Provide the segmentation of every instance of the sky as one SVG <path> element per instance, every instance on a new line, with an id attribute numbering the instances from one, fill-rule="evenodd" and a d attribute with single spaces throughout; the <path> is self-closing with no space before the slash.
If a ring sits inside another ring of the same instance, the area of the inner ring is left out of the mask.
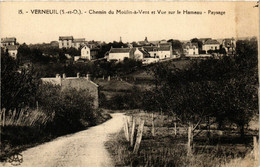
<path id="1" fill-rule="evenodd" d="M 0 2 L 0 34 L 1 38 L 6 37 L 16 37 L 19 43 L 47 43 L 51 41 L 58 41 L 59 36 L 74 36 L 74 38 L 84 38 L 87 40 L 93 40 L 109 42 L 112 41 L 119 41 L 121 35 L 123 42 L 142 41 L 146 36 L 149 41 L 165 39 L 171 39 L 188 40 L 195 37 L 200 38 L 205 38 L 209 37 L 219 39 L 217 38 L 244 37 L 259 36 L 259 8 L 254 8 L 255 2 Z M 42 10 L 49 9 L 58 11 L 63 10 L 68 11 L 76 9 L 86 13 L 81 15 L 73 14 L 67 14 L 63 15 L 57 14 L 53 15 L 41 14 L 32 14 L 30 10 L 38 9 Z M 89 14 L 90 10 L 100 11 L 119 10 L 125 10 L 132 11 L 137 10 L 149 11 L 149 14 Z M 156 10 L 169 11 L 175 11 L 179 10 L 182 14 L 158 14 Z M 192 11 L 202 11 L 203 15 L 193 15 L 183 14 L 183 10 Z M 215 11 L 224 11 L 226 15 L 216 15 L 208 14 L 208 10 Z M 24 14 L 18 14 L 18 10 L 22 10 Z M 151 11 L 155 11 L 156 14 L 151 14 Z"/>

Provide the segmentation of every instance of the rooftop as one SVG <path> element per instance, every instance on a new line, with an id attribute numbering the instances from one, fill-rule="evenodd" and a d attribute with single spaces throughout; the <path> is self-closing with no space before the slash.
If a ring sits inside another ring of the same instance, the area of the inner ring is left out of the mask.
<path id="1" fill-rule="evenodd" d="M 129 53 L 131 49 L 132 48 L 111 48 L 109 52 L 110 53 Z"/>
<path id="2" fill-rule="evenodd" d="M 221 44 L 216 40 L 209 39 L 203 44 L 207 45 L 216 44 Z"/>
<path id="3" fill-rule="evenodd" d="M 4 38 L 1 38 L 1 41 L 2 43 L 7 42 L 16 42 L 16 38 L 14 37 L 8 37 Z"/>
<path id="4" fill-rule="evenodd" d="M 73 40 L 73 36 L 61 36 L 60 35 L 59 40 Z"/>
<path id="5" fill-rule="evenodd" d="M 17 45 L 10 45 L 5 47 L 9 50 L 17 50 L 19 46 Z"/>

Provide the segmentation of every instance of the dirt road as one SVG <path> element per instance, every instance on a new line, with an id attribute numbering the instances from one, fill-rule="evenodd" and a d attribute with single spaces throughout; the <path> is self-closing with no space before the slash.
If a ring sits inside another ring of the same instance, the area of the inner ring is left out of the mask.
<path id="1" fill-rule="evenodd" d="M 119 132 L 123 125 L 123 119 L 124 115 L 120 113 L 112 114 L 112 119 L 102 124 L 88 129 L 71 135 L 60 137 L 52 141 L 27 150 L 21 153 L 23 157 L 23 162 L 18 166 L 27 167 L 88 167 L 107 167 L 114 166 L 109 154 L 107 150 L 105 149 L 104 142 L 108 140 L 108 135 L 114 133 Z M 9 162 L 4 164 L 0 164 L 0 166 L 12 166 Z"/>

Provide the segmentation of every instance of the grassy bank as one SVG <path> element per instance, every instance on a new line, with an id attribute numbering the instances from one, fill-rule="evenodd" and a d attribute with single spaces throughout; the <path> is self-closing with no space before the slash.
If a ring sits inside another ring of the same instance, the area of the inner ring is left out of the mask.
<path id="1" fill-rule="evenodd" d="M 116 166 L 160 166 L 181 167 L 185 166 L 206 167 L 226 167 L 231 165 L 231 167 L 236 166 L 236 164 L 247 164 L 251 165 L 255 163 L 251 152 L 252 150 L 252 136 L 248 134 L 245 139 L 241 140 L 239 134 L 232 129 L 233 133 L 228 132 L 221 136 L 218 135 L 216 130 L 212 127 L 211 138 L 209 142 L 202 134 L 195 138 L 194 139 L 193 155 L 188 157 L 186 148 L 187 140 L 186 128 L 178 124 L 177 130 L 177 134 L 175 137 L 173 126 L 169 117 L 155 114 L 155 136 L 152 136 L 151 131 L 151 120 L 150 114 L 136 110 L 135 112 L 128 112 L 129 115 L 145 120 L 144 132 L 139 151 L 137 154 L 133 154 L 133 149 L 126 140 L 123 129 L 120 133 L 112 135 L 110 139 L 106 144 L 106 146 L 113 158 Z"/>
<path id="2" fill-rule="evenodd" d="M 61 91 L 60 87 L 49 85 L 42 85 L 39 89 L 37 95 L 37 108 L 29 107 L 20 109 L 8 110 L 2 109 L 0 117 L 1 119 L 1 147 L 0 160 L 3 161 L 12 155 L 20 152 L 26 149 L 51 140 L 57 137 L 77 132 L 78 131 L 83 130 L 89 127 L 97 125 L 111 118 L 107 111 L 104 111 L 100 109 L 93 109 L 92 103 L 92 99 L 87 91 L 81 90 L 69 89 Z"/>
<path id="3" fill-rule="evenodd" d="M 32 110 L 26 113 L 20 114 L 19 119 L 15 120 L 10 116 L 6 118 L 6 125 L 3 127 L 1 127 L 1 147 L 0 160 L 3 161 L 12 155 L 20 152 L 26 149 L 52 140 L 58 137 L 76 132 L 81 130 L 85 130 L 86 128 L 100 124 L 111 118 L 111 117 L 106 111 L 100 110 L 96 110 L 93 119 L 96 121 L 89 124 L 85 121 L 81 120 L 81 126 L 72 130 L 65 127 L 63 131 L 59 131 L 59 130 L 55 128 L 53 120 L 44 113 L 45 112 Z"/>

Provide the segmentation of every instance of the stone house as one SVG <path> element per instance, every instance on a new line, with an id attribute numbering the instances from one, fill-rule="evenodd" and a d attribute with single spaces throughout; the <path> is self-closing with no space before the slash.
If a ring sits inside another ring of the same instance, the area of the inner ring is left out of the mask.
<path id="1" fill-rule="evenodd" d="M 49 78 L 42 78 L 40 79 L 44 82 L 42 83 L 50 83 L 54 85 L 57 85 L 61 86 L 61 90 L 72 88 L 74 88 L 78 90 L 87 90 L 92 98 L 93 98 L 93 108 L 96 109 L 99 107 L 99 95 L 98 97 L 99 91 L 99 86 L 95 83 L 89 79 L 88 75 L 85 77 L 79 77 L 79 74 L 77 74 L 77 77 L 66 77 L 66 76 L 64 73 L 62 78 L 58 73 L 56 76 L 57 77 Z M 82 107 L 84 107 L 83 105 Z"/>

